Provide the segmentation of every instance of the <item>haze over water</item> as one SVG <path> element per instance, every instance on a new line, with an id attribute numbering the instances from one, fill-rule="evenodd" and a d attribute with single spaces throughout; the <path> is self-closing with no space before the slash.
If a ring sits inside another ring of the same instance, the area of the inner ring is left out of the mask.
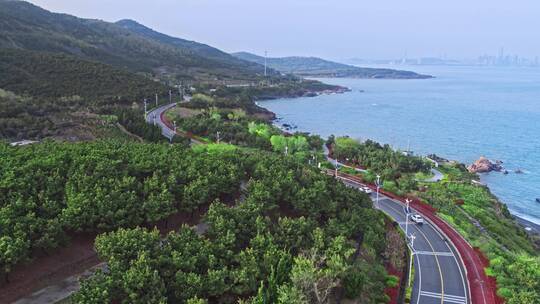
<path id="1" fill-rule="evenodd" d="M 411 149 L 421 155 L 432 153 L 469 164 L 483 155 L 493 160 L 502 160 L 511 174 L 493 173 L 482 175 L 482 181 L 488 184 L 493 193 L 506 203 L 513 214 L 540 224 L 540 204 L 534 201 L 540 197 L 540 68 L 484 67 L 416 66 L 403 68 L 438 77 L 427 80 L 320 79 L 325 82 L 350 87 L 353 91 L 345 94 L 325 95 L 312 98 L 286 99 L 260 102 L 261 105 L 276 113 L 283 120 L 279 122 L 298 126 L 298 130 L 319 134 L 326 137 L 332 134 L 364 139 L 370 138 L 383 143 L 388 143 L 397 148 L 406 149 L 409 140 Z M 514 169 L 523 169 L 525 174 L 514 174 Z"/>

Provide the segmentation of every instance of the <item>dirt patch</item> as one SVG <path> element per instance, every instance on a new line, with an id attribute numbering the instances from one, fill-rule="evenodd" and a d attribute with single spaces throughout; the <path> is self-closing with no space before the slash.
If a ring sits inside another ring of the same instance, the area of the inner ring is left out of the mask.
<path id="1" fill-rule="evenodd" d="M 9 276 L 10 283 L 0 285 L 0 303 L 10 303 L 16 300 L 29 295 L 46 287 L 52 285 L 61 285 L 64 280 L 69 277 L 80 274 L 97 265 L 101 262 L 98 258 L 94 248 L 94 241 L 97 234 L 77 234 L 72 236 L 68 246 L 60 248 L 53 252 L 47 255 L 40 253 L 34 253 L 34 259 L 29 263 L 17 266 Z M 162 235 L 178 229 L 185 224 L 193 226 L 200 222 L 203 216 L 207 211 L 209 206 L 203 206 L 192 213 L 188 213 L 182 212 L 171 215 L 167 220 L 163 220 L 156 223 L 144 225 L 151 229 L 155 227 L 159 229 Z"/>
<path id="2" fill-rule="evenodd" d="M 78 274 L 91 267 L 97 265 L 99 261 L 93 247 L 93 242 L 96 235 L 80 235 L 73 238 L 68 246 L 59 249 L 48 255 L 37 256 L 34 260 L 27 264 L 18 266 L 9 276 L 10 284 L 3 284 L 0 288 L 0 303 L 9 303 L 21 297 L 32 293 L 49 285 L 59 283 L 67 277 Z"/>

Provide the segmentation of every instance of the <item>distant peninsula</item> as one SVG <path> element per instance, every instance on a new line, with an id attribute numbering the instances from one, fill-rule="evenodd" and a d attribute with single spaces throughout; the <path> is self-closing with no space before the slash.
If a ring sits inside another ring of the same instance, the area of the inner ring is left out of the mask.
<path id="1" fill-rule="evenodd" d="M 433 76 L 419 74 L 414 72 L 390 69 L 376 68 L 367 68 L 354 66 L 331 61 L 315 57 L 310 57 L 290 56 L 292 57 L 270 58 L 266 59 L 268 67 L 284 74 L 292 74 L 303 77 L 338 78 L 358 78 L 381 79 L 424 79 L 433 78 Z M 231 55 L 244 60 L 260 64 L 264 64 L 265 58 L 261 56 L 246 52 L 231 53 Z"/>

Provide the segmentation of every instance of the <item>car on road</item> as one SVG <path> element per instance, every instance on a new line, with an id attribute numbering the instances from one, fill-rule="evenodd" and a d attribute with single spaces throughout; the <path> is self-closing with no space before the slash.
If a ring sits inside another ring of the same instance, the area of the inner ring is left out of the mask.
<path id="1" fill-rule="evenodd" d="M 367 194 L 371 194 L 373 192 L 370 188 L 366 186 L 362 186 L 361 188 L 360 186 L 360 191 L 365 193 Z"/>
<path id="2" fill-rule="evenodd" d="M 412 216 L 411 214 L 411 220 L 417 224 L 422 225 L 424 221 L 421 215 L 417 214 L 413 214 Z"/>

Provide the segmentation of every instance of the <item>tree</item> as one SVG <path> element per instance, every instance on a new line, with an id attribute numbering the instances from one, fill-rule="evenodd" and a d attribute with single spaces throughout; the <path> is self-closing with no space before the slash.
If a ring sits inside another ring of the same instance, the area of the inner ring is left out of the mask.
<path id="1" fill-rule="evenodd" d="M 280 304 L 305 304 L 309 303 L 306 299 L 305 295 L 298 289 L 295 287 L 287 284 L 279 287 L 278 292 L 278 298 L 277 303 Z"/>
<path id="2" fill-rule="evenodd" d="M 118 267 L 114 269 L 120 272 L 127 271 L 133 261 L 137 260 L 142 253 L 146 254 L 148 258 L 152 257 L 160 253 L 161 240 L 157 229 L 150 231 L 144 228 L 124 229 L 122 228 L 114 232 L 107 233 L 100 235 L 96 238 L 95 245 L 97 251 L 100 258 L 112 264 L 108 265 L 112 268 Z"/>
<path id="3" fill-rule="evenodd" d="M 29 247 L 28 242 L 23 239 L 19 237 L 13 238 L 9 236 L 0 236 L 0 266 L 4 274 L 4 278 L 6 282 L 9 282 L 9 278 L 8 275 L 11 271 L 13 266 L 20 262 L 24 260 L 28 253 Z"/>
<path id="4" fill-rule="evenodd" d="M 150 260 L 148 256 L 145 252 L 141 252 L 137 259 L 133 263 L 130 268 L 126 271 L 122 277 L 122 286 L 127 298 L 123 300 L 123 303 L 144 304 L 163 304 L 167 303 L 167 299 L 165 295 L 165 284 L 160 276 L 159 272 L 155 269 L 156 263 Z"/>
<path id="5" fill-rule="evenodd" d="M 316 248 L 295 258 L 291 274 L 291 280 L 295 288 L 301 291 L 311 303 L 329 303 L 331 294 L 340 283 L 342 277 L 350 267 L 346 264 L 346 259 L 352 255 L 353 250 L 347 248 L 344 238 L 338 236 L 324 254 L 320 254 Z"/>

